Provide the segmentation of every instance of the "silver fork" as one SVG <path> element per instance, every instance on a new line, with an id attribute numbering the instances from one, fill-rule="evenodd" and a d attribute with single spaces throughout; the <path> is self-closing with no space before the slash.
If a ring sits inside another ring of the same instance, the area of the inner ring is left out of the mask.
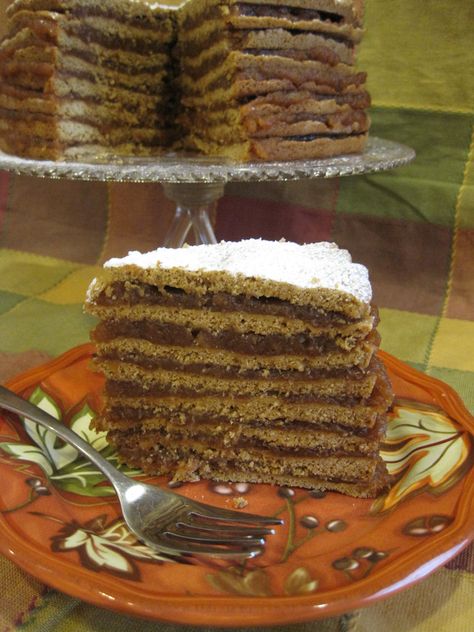
<path id="1" fill-rule="evenodd" d="M 129 528 L 140 540 L 164 555 L 173 557 L 206 556 L 221 558 L 251 558 L 263 553 L 265 536 L 275 533 L 271 526 L 283 523 L 280 519 L 218 508 L 192 500 L 159 487 L 135 481 L 122 473 L 78 435 L 44 411 L 0 385 L 0 407 L 29 419 L 52 431 L 65 442 L 72 445 L 95 465 L 113 485 L 120 503 L 124 520 Z"/>

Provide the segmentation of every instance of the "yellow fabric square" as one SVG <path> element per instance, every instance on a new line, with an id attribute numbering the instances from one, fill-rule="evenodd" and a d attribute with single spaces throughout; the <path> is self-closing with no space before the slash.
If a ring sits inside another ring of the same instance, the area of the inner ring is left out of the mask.
<path id="1" fill-rule="evenodd" d="M 474 371 L 474 321 L 467 321 L 443 318 L 441 321 L 433 343 L 429 365 L 432 366 L 444 367 L 464 371 Z"/>
<path id="2" fill-rule="evenodd" d="M 474 48 L 472 38 L 472 25 L 474 21 L 474 6 L 471 0 L 425 0 L 421 1 L 405 0 L 365 0 L 365 35 L 358 54 L 358 66 L 368 72 L 368 87 L 375 105 L 399 107 L 429 108 L 456 111 L 472 112 L 474 108 L 474 73 L 465 70 L 474 67 Z M 453 80 L 462 71 L 464 80 Z"/>
<path id="3" fill-rule="evenodd" d="M 65 278 L 59 282 L 56 286 L 40 295 L 41 300 L 60 305 L 83 303 L 85 299 L 87 289 L 90 283 L 99 271 L 99 267 L 91 266 L 86 266 L 73 271 Z"/>
<path id="4" fill-rule="evenodd" d="M 401 360 L 421 364 L 425 362 L 428 348 L 436 326 L 436 318 L 428 315 L 386 308 L 381 308 L 378 329 L 382 339 L 381 348 L 395 356 Z"/>
<path id="5" fill-rule="evenodd" d="M 8 249 L 0 249 L 0 291 L 4 291 L 33 297 L 53 287 L 78 266 L 74 264 L 56 259 Z"/>

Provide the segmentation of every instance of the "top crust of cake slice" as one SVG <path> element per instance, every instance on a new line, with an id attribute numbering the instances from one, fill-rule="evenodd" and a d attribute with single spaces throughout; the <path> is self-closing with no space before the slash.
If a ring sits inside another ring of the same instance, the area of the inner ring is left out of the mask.
<path id="1" fill-rule="evenodd" d="M 104 264 L 104 271 L 90 284 L 86 303 L 94 304 L 101 293 L 115 282 L 134 282 L 178 288 L 188 293 L 203 295 L 208 293 L 225 292 L 234 295 L 246 294 L 258 297 L 270 297 L 301 305 L 308 305 L 328 311 L 336 311 L 354 319 L 365 318 L 369 312 L 372 292 L 367 269 L 361 264 L 353 263 L 349 252 L 332 243 L 323 242 L 301 245 L 291 242 L 250 239 L 237 242 L 223 242 L 213 245 L 188 246 L 179 249 L 161 248 L 147 253 L 131 252 L 126 257 L 111 259 Z"/>

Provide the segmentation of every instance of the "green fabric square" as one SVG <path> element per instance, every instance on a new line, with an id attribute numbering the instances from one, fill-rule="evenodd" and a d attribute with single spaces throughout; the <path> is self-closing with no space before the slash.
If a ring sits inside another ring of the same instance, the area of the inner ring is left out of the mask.
<path id="1" fill-rule="evenodd" d="M 45 352 L 53 356 L 58 355 L 75 346 L 89 341 L 89 333 L 95 322 L 94 318 L 83 313 L 83 304 L 71 305 L 58 305 L 42 301 L 31 297 L 20 303 L 10 311 L 0 316 L 0 339 L 2 343 L 2 352 L 19 353 L 33 349 Z"/>
<path id="2" fill-rule="evenodd" d="M 51 258 L 33 255 L 23 252 L 0 249 L 0 291 L 6 291 L 14 293 L 20 293 L 26 296 L 36 296 L 53 287 L 79 266 Z"/>
<path id="3" fill-rule="evenodd" d="M 371 134 L 406 144 L 414 148 L 417 154 L 416 159 L 406 166 L 375 174 L 342 178 L 337 207 L 337 212 L 364 214 L 395 218 L 402 221 L 427 222 L 445 226 L 453 226 L 457 198 L 464 178 L 465 164 L 468 157 L 474 115 L 373 108 Z"/>
<path id="4" fill-rule="evenodd" d="M 380 309 L 380 321 L 378 328 L 382 338 L 381 348 L 395 356 L 400 360 L 418 364 L 423 367 L 437 322 L 437 317 L 391 309 Z"/>
<path id="5" fill-rule="evenodd" d="M 452 387 L 462 399 L 464 404 L 469 411 L 474 415 L 474 373 L 465 371 L 435 367 L 430 367 L 428 374 L 446 383 Z"/>
<path id="6" fill-rule="evenodd" d="M 12 309 L 20 302 L 24 300 L 24 296 L 15 293 L 0 291 L 0 314 L 4 314 Z"/>

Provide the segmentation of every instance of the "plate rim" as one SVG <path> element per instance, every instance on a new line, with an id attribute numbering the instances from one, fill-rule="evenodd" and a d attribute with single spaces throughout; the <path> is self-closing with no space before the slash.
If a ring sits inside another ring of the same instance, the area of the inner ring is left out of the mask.
<path id="1" fill-rule="evenodd" d="M 354 609 L 370 605 L 405 589 L 423 579 L 461 552 L 474 538 L 474 522 L 468 520 L 474 509 L 474 468 L 470 468 L 458 484 L 462 485 L 453 522 L 445 529 L 367 577 L 349 585 L 299 596 L 248 597 L 237 595 L 190 596 L 151 592 L 143 585 L 136 587 L 129 583 L 122 587 L 117 579 L 98 574 L 51 553 L 35 549 L 31 543 L 25 542 L 8 522 L 4 515 L 0 514 L 0 553 L 42 582 L 62 592 L 96 606 L 106 608 L 122 614 L 140 616 L 147 619 L 173 623 L 229 627 L 300 623 L 342 614 Z M 474 419 L 454 389 L 439 379 L 425 374 L 384 351 L 379 350 L 379 357 L 396 373 L 427 388 L 446 412 L 474 436 Z M 7 381 L 5 385 L 17 392 L 22 391 L 61 367 L 91 355 L 93 348 L 92 343 L 85 343 L 69 350 L 58 356 Z M 58 569 L 63 569 L 63 574 L 57 573 Z"/>

